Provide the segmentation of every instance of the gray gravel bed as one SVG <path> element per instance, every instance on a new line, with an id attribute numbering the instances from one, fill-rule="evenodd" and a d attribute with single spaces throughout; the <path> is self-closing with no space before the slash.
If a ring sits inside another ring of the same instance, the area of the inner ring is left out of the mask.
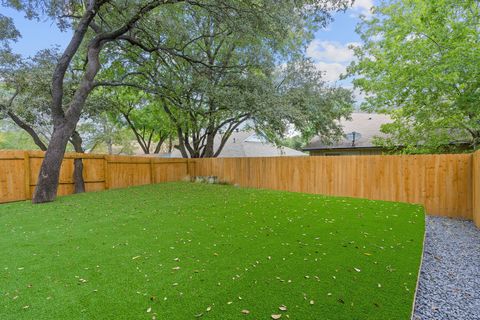
<path id="1" fill-rule="evenodd" d="M 426 220 L 426 236 L 424 248 L 424 254 L 415 304 L 413 320 L 442 320 L 446 319 L 465 320 L 480 320 L 480 232 L 471 221 L 467 221 L 428 216 Z"/>

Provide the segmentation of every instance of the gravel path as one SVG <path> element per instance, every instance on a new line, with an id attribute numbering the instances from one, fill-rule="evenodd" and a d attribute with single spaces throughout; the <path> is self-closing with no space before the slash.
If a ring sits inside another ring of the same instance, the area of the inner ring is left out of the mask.
<path id="1" fill-rule="evenodd" d="M 442 320 L 446 319 L 465 320 L 480 320 L 480 230 L 475 227 L 472 222 L 453 219 L 427 216 L 426 235 L 424 250 L 424 255 L 415 305 L 414 320 Z"/>

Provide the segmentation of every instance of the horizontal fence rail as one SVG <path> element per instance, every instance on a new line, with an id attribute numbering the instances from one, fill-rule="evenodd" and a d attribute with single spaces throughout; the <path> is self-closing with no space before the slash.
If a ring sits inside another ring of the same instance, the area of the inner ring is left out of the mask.
<path id="1" fill-rule="evenodd" d="M 75 158 L 82 158 L 84 163 L 84 176 L 86 191 L 95 191 L 139 185 L 181 180 L 188 176 L 216 176 L 219 180 L 247 187 L 271 189 L 382 200 L 416 203 L 424 205 L 428 214 L 475 220 L 476 224 L 480 226 L 480 151 L 471 154 L 360 156 L 310 157 L 226 158 L 192 159 L 176 159 L 67 153 L 63 162 L 60 176 L 59 195 L 71 194 L 74 190 L 73 171 Z M 45 152 L 37 151 L 0 151 L 0 202 L 6 202 L 30 199 L 36 185 L 38 174 Z"/>

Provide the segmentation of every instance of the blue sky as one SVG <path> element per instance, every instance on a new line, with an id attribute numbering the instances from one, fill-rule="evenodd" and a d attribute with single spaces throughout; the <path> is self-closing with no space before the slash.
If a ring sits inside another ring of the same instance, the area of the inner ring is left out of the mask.
<path id="1" fill-rule="evenodd" d="M 43 21 L 39 22 L 35 21 L 31 21 L 24 18 L 24 14 L 15 10 L 1 6 L 0 7 L 0 13 L 6 16 L 13 18 L 16 27 L 20 32 L 22 36 L 17 43 L 11 44 L 15 52 L 20 53 L 25 56 L 32 56 L 39 50 L 51 47 L 55 45 L 60 45 L 62 48 L 65 47 L 68 41 L 71 36 L 71 32 L 61 32 L 52 21 Z"/>
<path id="2" fill-rule="evenodd" d="M 373 0 L 356 0 L 352 8 L 343 13 L 338 13 L 334 15 L 335 21 L 329 25 L 326 29 L 321 30 L 316 33 L 315 39 L 307 49 L 307 53 L 317 64 L 319 69 L 326 72 L 325 79 L 330 82 L 336 83 L 340 74 L 345 71 L 346 66 L 350 63 L 353 58 L 352 51 L 347 47 L 351 44 L 359 43 L 360 39 L 355 32 L 355 26 L 359 21 L 359 14 L 368 15 L 370 9 L 373 4 Z M 52 21 L 37 22 L 24 19 L 23 14 L 11 9 L 0 6 L 1 13 L 5 15 L 13 18 L 16 26 L 22 35 L 20 40 L 12 45 L 15 52 L 20 53 L 25 56 L 30 56 L 35 54 L 38 50 L 58 45 L 62 48 L 65 47 L 71 35 L 71 32 L 61 32 Z M 351 86 L 350 81 L 346 80 L 337 84 L 349 87 Z"/>

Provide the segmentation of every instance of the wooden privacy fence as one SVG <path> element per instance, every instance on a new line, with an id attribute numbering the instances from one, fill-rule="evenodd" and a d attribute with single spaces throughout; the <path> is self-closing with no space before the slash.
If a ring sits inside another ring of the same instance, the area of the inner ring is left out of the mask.
<path id="1" fill-rule="evenodd" d="M 259 158 L 223 158 L 194 160 L 194 175 L 213 175 L 224 181 L 242 186 L 332 195 L 423 204 L 429 214 L 474 220 L 480 228 L 480 150 L 473 154 L 406 155 L 380 156 L 293 157 Z"/>
<path id="2" fill-rule="evenodd" d="M 480 150 L 473 154 L 376 156 L 298 157 L 245 158 L 174 159 L 83 154 L 71 153 L 67 154 L 62 166 L 59 191 L 60 195 L 72 193 L 74 188 L 73 175 L 73 159 L 80 157 L 84 159 L 84 176 L 87 191 L 92 191 L 171 181 L 178 181 L 188 176 L 217 176 L 220 180 L 241 186 L 363 198 L 406 202 L 423 204 L 429 214 L 469 219 L 473 219 L 480 226 Z M 38 173 L 44 153 L 39 151 L 0 151 L 0 202 L 17 201 L 31 198 L 37 179 Z"/>
<path id="3" fill-rule="evenodd" d="M 73 171 L 75 158 L 82 158 L 84 166 L 83 175 L 87 192 L 132 186 L 180 180 L 188 175 L 188 159 L 170 159 L 139 157 L 119 156 L 73 153 L 67 153 L 63 161 L 60 174 L 60 182 L 58 190 L 58 195 L 64 195 L 74 193 Z M 44 156 L 44 152 L 38 151 L 0 151 L 0 202 L 7 202 L 31 199 L 37 182 L 39 170 Z"/>

